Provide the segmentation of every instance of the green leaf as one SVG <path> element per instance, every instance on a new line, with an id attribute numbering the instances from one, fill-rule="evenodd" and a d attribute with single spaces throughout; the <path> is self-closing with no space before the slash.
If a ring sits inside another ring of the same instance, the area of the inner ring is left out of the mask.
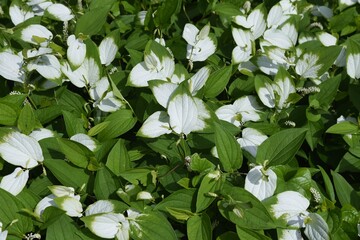
<path id="1" fill-rule="evenodd" d="M 62 111 L 62 112 L 64 119 L 67 135 L 70 137 L 78 133 L 86 133 L 86 132 L 84 128 L 85 123 L 83 119 L 72 113 L 68 111 Z"/>
<path id="2" fill-rule="evenodd" d="M 166 218 L 160 213 L 155 211 L 153 211 L 147 214 L 142 214 L 135 219 L 136 224 L 130 224 L 130 237 L 136 240 L 160 240 L 158 239 L 174 240 L 178 239 L 173 228 Z"/>
<path id="3" fill-rule="evenodd" d="M 17 125 L 20 131 L 25 134 L 27 135 L 31 133 L 31 132 L 36 126 L 36 118 L 33 110 L 30 104 L 25 104 L 23 108 L 20 112 L 18 121 Z"/>
<path id="4" fill-rule="evenodd" d="M 119 139 L 110 152 L 107 159 L 106 165 L 116 176 L 120 176 L 120 173 L 125 171 L 130 168 L 130 160 L 128 152 L 125 145 L 125 140 L 123 139 Z"/>
<path id="5" fill-rule="evenodd" d="M 336 170 L 336 171 L 341 172 L 349 171 L 350 172 L 360 172 L 360 146 L 356 145 L 355 147 L 350 148 L 348 152 L 344 155 L 337 167 Z"/>
<path id="6" fill-rule="evenodd" d="M 103 199 L 105 200 L 110 198 L 110 196 L 115 195 L 116 192 L 120 186 L 120 183 L 118 179 L 111 172 L 108 168 L 104 167 L 100 169 L 97 172 L 94 185 L 94 192 L 97 199 Z"/>
<path id="7" fill-rule="evenodd" d="M 353 206 L 359 210 L 360 208 L 360 196 L 354 189 L 346 180 L 344 177 L 337 173 L 333 171 L 331 173 L 333 177 L 334 184 L 337 197 L 338 197 L 339 201 L 342 206 L 349 204 Z"/>
<path id="8" fill-rule="evenodd" d="M 154 20 L 157 26 L 163 29 L 164 29 L 168 26 L 171 25 L 171 18 L 174 14 L 180 10 L 182 1 L 176 0 L 166 0 L 168 1 L 163 1 L 162 3 L 155 13 L 155 15 Z"/>
<path id="9" fill-rule="evenodd" d="M 90 136 L 94 136 L 96 135 L 105 129 L 110 123 L 111 122 L 106 121 L 104 122 L 99 123 L 93 127 L 88 131 L 88 135 Z"/>
<path id="10" fill-rule="evenodd" d="M 268 163 L 268 166 L 285 164 L 292 160 L 295 155 L 300 148 L 305 138 L 306 132 L 308 130 L 301 128 L 296 128 L 292 129 L 286 129 L 274 134 L 264 141 L 259 147 L 257 152 L 256 161 L 258 163 L 264 163 L 267 159 Z"/>
<path id="11" fill-rule="evenodd" d="M 71 218 L 64 214 L 57 218 L 58 220 L 52 224 L 47 228 L 46 235 L 46 239 L 55 240 L 68 240 L 70 239 L 79 240 L 83 239 L 78 235 L 82 235 L 79 229 L 77 228 L 75 223 Z"/>
<path id="12" fill-rule="evenodd" d="M 218 194 L 224 182 L 224 180 L 219 170 L 215 170 L 205 175 L 201 182 L 198 192 L 197 196 L 196 207 L 196 212 L 199 213 L 207 208 L 215 199 L 216 198 L 210 194 Z"/>
<path id="13" fill-rule="evenodd" d="M 76 189 L 83 187 L 83 185 L 87 185 L 89 181 L 90 176 L 86 173 L 84 169 L 73 166 L 69 163 L 62 159 L 45 159 L 44 164 L 62 185 L 72 187 Z"/>
<path id="14" fill-rule="evenodd" d="M 100 32 L 106 22 L 106 20 L 108 13 L 110 9 L 111 8 L 107 7 L 99 6 L 101 7 L 94 8 L 87 12 L 82 16 L 78 19 L 75 30 L 75 34 L 78 35 L 81 33 L 85 35 L 94 35 Z"/>
<path id="15" fill-rule="evenodd" d="M 236 228 L 238 235 L 238 236 L 240 239 L 253 240 L 270 240 L 272 239 L 268 237 L 263 234 L 263 231 L 258 231 L 245 228 L 241 228 L 243 227 L 237 225 Z"/>
<path id="16" fill-rule="evenodd" d="M 18 212 L 24 207 L 18 199 L 6 191 L 0 188 L 0 221 L 3 225 L 3 227 L 8 225 L 13 221 L 17 221 L 6 229 L 9 231 L 9 235 L 13 234 L 18 236 L 22 236 L 33 229 L 33 224 L 30 218 L 24 216 Z"/>
<path id="17" fill-rule="evenodd" d="M 77 142 L 65 139 L 60 138 L 58 139 L 57 139 L 62 152 L 63 152 L 68 160 L 77 166 L 82 168 L 86 168 L 90 162 L 91 158 L 95 158 L 94 153 L 88 149 L 88 148 L 81 144 Z"/>
<path id="18" fill-rule="evenodd" d="M 321 166 L 318 166 L 320 170 L 324 181 L 326 193 L 327 193 L 329 197 L 332 202 L 335 202 L 335 194 L 333 185 L 328 175 L 325 171 Z"/>
<path id="19" fill-rule="evenodd" d="M 182 189 L 175 192 L 174 192 L 168 196 L 166 198 L 156 205 L 154 209 L 166 212 L 169 207 L 174 208 L 186 210 L 190 212 L 194 210 L 194 201 L 195 197 L 196 189 Z"/>
<path id="20" fill-rule="evenodd" d="M 308 121 L 307 126 L 308 131 L 306 133 L 306 140 L 310 147 L 313 152 L 317 145 L 322 139 L 324 130 L 324 125 L 322 121 Z"/>
<path id="21" fill-rule="evenodd" d="M 153 175 L 155 170 L 143 168 L 133 168 L 135 169 L 130 169 L 126 171 L 119 174 L 120 176 L 128 181 L 133 184 L 136 185 L 143 184 L 141 185 L 147 186 L 149 183 L 154 182 Z"/>
<path id="22" fill-rule="evenodd" d="M 225 185 L 224 186 L 221 192 L 225 198 L 218 202 L 218 207 L 221 214 L 228 220 L 243 228 L 252 229 L 271 229 L 275 227 L 275 225 L 270 215 L 262 203 L 254 196 L 249 192 L 242 188 Z"/>
<path id="23" fill-rule="evenodd" d="M 180 221 L 186 221 L 191 217 L 195 215 L 195 214 L 190 211 L 173 207 L 168 207 L 166 208 L 169 214 L 176 219 Z"/>
<path id="24" fill-rule="evenodd" d="M 335 97 L 341 81 L 341 75 L 337 75 L 337 76 L 330 78 L 325 81 L 324 81 L 319 85 L 317 86 L 320 88 L 320 92 L 317 93 L 309 96 L 309 102 L 310 106 L 314 106 L 315 110 L 320 108 L 327 111 Z"/>
<path id="25" fill-rule="evenodd" d="M 190 217 L 187 222 L 187 235 L 189 240 L 193 240 L 204 239 L 204 240 L 208 239 L 208 240 L 212 239 L 212 227 L 210 217 L 205 213 L 204 213 L 200 215 L 202 216 L 197 215 Z"/>
<path id="26" fill-rule="evenodd" d="M 17 118 L 17 112 L 15 111 L 16 107 L 8 103 L 0 103 L 1 114 L 0 115 L 0 124 L 3 125 L 11 126 L 15 125 Z"/>
<path id="27" fill-rule="evenodd" d="M 104 121 L 105 122 L 109 122 L 109 123 L 103 130 L 99 132 L 98 137 L 99 140 L 102 141 L 113 138 L 115 138 L 125 133 L 131 129 L 135 124 L 137 120 L 136 119 L 133 115 L 132 111 L 127 109 L 121 109 L 109 115 Z"/>
<path id="28" fill-rule="evenodd" d="M 217 123 L 214 123 L 215 137 L 215 143 L 221 165 L 222 165 L 225 171 L 230 172 L 235 170 L 241 167 L 242 163 L 242 152 L 240 146 L 237 142 L 234 136 L 226 129 L 221 125 Z"/>
<path id="29" fill-rule="evenodd" d="M 218 95 L 224 90 L 229 81 L 232 74 L 232 65 L 221 68 L 212 73 L 206 82 L 205 87 L 205 94 L 204 92 L 205 97 L 210 98 L 216 97 Z"/>
<path id="30" fill-rule="evenodd" d="M 340 122 L 332 126 L 326 130 L 327 133 L 338 134 L 353 134 L 358 132 L 359 128 L 360 127 L 352 122 L 346 121 L 342 121 L 344 122 Z"/>

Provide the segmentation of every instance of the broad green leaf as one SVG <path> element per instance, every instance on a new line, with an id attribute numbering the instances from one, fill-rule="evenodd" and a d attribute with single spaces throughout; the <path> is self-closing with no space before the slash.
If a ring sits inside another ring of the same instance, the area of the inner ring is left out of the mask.
<path id="1" fill-rule="evenodd" d="M 107 159 L 106 166 L 117 176 L 119 176 L 121 172 L 123 172 L 130 168 L 130 159 L 125 144 L 125 140 L 123 139 L 119 139 L 110 152 Z"/>
<path id="2" fill-rule="evenodd" d="M 77 167 L 76 167 L 62 159 L 46 159 L 44 162 L 45 167 L 51 172 L 62 185 L 72 187 L 76 189 L 81 188 L 85 185 L 87 187 L 90 177 L 85 171 L 84 169 Z"/>
<path id="3" fill-rule="evenodd" d="M 177 13 L 180 9 L 181 7 L 182 1 L 176 0 L 169 0 L 162 2 L 162 3 L 155 13 L 155 15 L 154 20 L 157 26 L 163 29 L 164 29 L 172 23 L 171 21 L 171 17 Z"/>
<path id="4" fill-rule="evenodd" d="M 338 197 L 340 203 L 343 207 L 348 204 L 350 204 L 359 210 L 360 208 L 360 196 L 354 189 L 346 180 L 343 176 L 333 171 L 331 173 L 333 177 L 334 185 L 337 197 Z"/>
<path id="5" fill-rule="evenodd" d="M 195 189 L 182 189 L 172 193 L 159 203 L 156 205 L 154 209 L 166 212 L 169 207 L 173 208 L 182 209 L 189 211 L 193 211 L 194 209 L 194 203 Z"/>
<path id="6" fill-rule="evenodd" d="M 271 240 L 271 238 L 264 235 L 263 231 L 258 231 L 245 228 L 241 228 L 243 227 L 237 225 L 236 228 L 238 235 L 238 236 L 240 239 L 255 240 Z"/>
<path id="7" fill-rule="evenodd" d="M 88 133 L 89 136 L 94 136 L 96 135 L 106 128 L 110 123 L 109 121 L 104 121 L 106 122 L 102 122 L 96 125 L 89 130 Z"/>
<path id="8" fill-rule="evenodd" d="M 95 158 L 94 154 L 88 148 L 81 144 L 77 142 L 65 139 L 59 138 L 58 141 L 60 147 L 62 151 L 65 155 L 68 160 L 77 166 L 82 168 L 86 168 L 91 160 Z"/>
<path id="9" fill-rule="evenodd" d="M 329 108 L 337 93 L 341 80 L 341 75 L 337 75 L 337 76 L 330 78 L 323 82 L 318 86 L 320 88 L 320 92 L 317 93 L 309 96 L 309 102 L 310 106 L 312 106 L 316 109 L 320 108 L 326 110 Z"/>
<path id="10" fill-rule="evenodd" d="M 62 111 L 62 112 L 64 119 L 67 135 L 70 137 L 78 133 L 86 133 L 85 129 L 84 128 L 85 123 L 83 118 L 79 117 L 76 115 L 68 111 Z"/>
<path id="11" fill-rule="evenodd" d="M 12 234 L 22 236 L 26 233 L 32 231 L 33 225 L 31 219 L 19 213 L 20 210 L 24 207 L 18 199 L 6 191 L 0 188 L 0 221 L 3 225 L 3 227 L 9 225 L 12 221 L 16 221 L 16 224 L 13 224 L 7 228 L 9 235 Z"/>
<path id="12" fill-rule="evenodd" d="M 186 221 L 190 218 L 194 216 L 196 216 L 196 214 L 195 214 L 190 211 L 173 207 L 167 207 L 166 209 L 169 214 L 176 219 L 180 221 Z"/>
<path id="13" fill-rule="evenodd" d="M 351 122 L 347 121 L 342 121 L 344 122 L 340 122 L 332 126 L 326 130 L 327 133 L 338 134 L 353 134 L 358 132 L 359 128 L 359 126 Z"/>
<path id="14" fill-rule="evenodd" d="M 357 145 L 357 146 L 350 148 L 349 150 L 343 157 L 338 165 L 336 169 L 336 171 L 341 172 L 349 171 L 350 172 L 360 172 L 360 146 Z"/>
<path id="15" fill-rule="evenodd" d="M 55 240 L 66 240 L 70 239 L 79 240 L 83 239 L 78 235 L 81 235 L 81 233 L 74 222 L 69 216 L 65 215 L 61 215 L 56 221 L 47 228 L 46 235 L 46 239 Z"/>
<path id="16" fill-rule="evenodd" d="M 218 202 L 219 212 L 228 220 L 243 228 L 258 230 L 265 229 L 271 229 L 275 227 L 275 225 L 270 215 L 262 203 L 255 197 L 250 193 L 243 188 L 224 185 L 221 191 L 222 195 L 226 198 Z"/>
<path id="17" fill-rule="evenodd" d="M 221 125 L 217 123 L 214 123 L 215 137 L 215 143 L 221 165 L 222 165 L 224 170 L 228 172 L 234 171 L 242 166 L 242 152 L 240 146 L 237 142 L 234 136 Z"/>
<path id="18" fill-rule="evenodd" d="M 307 128 L 308 130 L 306 133 L 306 140 L 310 147 L 312 151 L 314 150 L 319 142 L 321 142 L 323 135 L 324 129 L 324 125 L 322 121 L 311 121 L 309 120 L 307 124 Z"/>
<path id="19" fill-rule="evenodd" d="M 113 194 L 114 196 L 116 192 L 120 186 L 120 182 L 115 175 L 114 176 L 108 168 L 104 167 L 98 170 L 95 178 L 94 189 L 95 196 L 99 199 L 105 199 L 103 200 L 109 199 Z"/>
<path id="20" fill-rule="evenodd" d="M 211 203 L 215 200 L 215 197 L 211 195 L 214 194 L 218 194 L 222 187 L 224 182 L 223 176 L 221 174 L 219 170 L 215 170 L 205 175 L 201 182 L 197 195 L 196 208 L 196 212 L 199 213 L 209 207 Z"/>
<path id="21" fill-rule="evenodd" d="M 98 33 L 103 27 L 106 22 L 106 20 L 110 7 L 106 6 L 105 7 L 101 6 L 101 7 L 94 8 L 87 12 L 82 16 L 79 18 L 76 25 L 75 34 L 78 35 L 81 33 L 85 35 L 94 35 Z"/>
<path id="22" fill-rule="evenodd" d="M 206 82 L 205 87 L 205 94 L 204 92 L 205 97 L 210 98 L 216 97 L 218 95 L 224 90 L 226 86 L 229 81 L 232 74 L 232 65 L 230 65 L 222 68 L 212 73 Z"/>
<path id="23" fill-rule="evenodd" d="M 217 240 L 239 240 L 239 239 L 238 235 L 234 232 L 233 232 L 227 231 L 229 232 L 226 232 L 220 235 L 215 239 Z"/>
<path id="24" fill-rule="evenodd" d="M 23 108 L 20 112 L 17 125 L 20 131 L 25 134 L 28 135 L 36 126 L 36 118 L 33 110 L 30 104 L 25 104 Z"/>
<path id="25" fill-rule="evenodd" d="M 130 221 L 130 236 L 135 240 L 157 240 L 161 239 L 174 240 L 178 239 L 173 228 L 166 218 L 160 213 L 155 211 L 153 211 L 146 214 L 142 214 L 135 219 L 135 223 L 133 225 Z"/>
<path id="26" fill-rule="evenodd" d="M 86 113 L 84 107 L 86 103 L 86 102 L 80 95 L 67 89 L 60 88 L 56 94 L 56 96 L 60 98 L 58 101 L 58 104 L 63 106 L 66 107 L 66 110 L 71 112 L 74 111 L 79 115 L 84 114 L 82 115 L 86 115 Z"/>
<path id="27" fill-rule="evenodd" d="M 0 124 L 2 125 L 6 125 L 11 126 L 15 125 L 17 118 L 17 113 L 15 109 L 16 109 L 15 107 L 8 103 L 0 103 L 1 114 L 0 115 Z"/>
<path id="28" fill-rule="evenodd" d="M 98 138 L 101 142 L 102 141 L 109 139 L 115 138 L 125 133 L 131 129 L 135 124 L 136 123 L 136 119 L 133 114 L 131 110 L 125 109 L 121 109 L 109 115 L 104 121 L 105 122 L 109 122 L 109 123 L 103 130 L 98 133 Z"/>
<path id="29" fill-rule="evenodd" d="M 212 227 L 210 217 L 205 213 L 203 213 L 203 214 L 190 217 L 187 221 L 187 235 L 189 240 L 194 240 L 201 239 L 208 240 L 212 239 Z"/>
<path id="30" fill-rule="evenodd" d="M 295 155 L 300 148 L 303 142 L 307 130 L 302 128 L 294 129 L 288 129 L 278 132 L 271 136 L 260 145 L 257 152 L 256 161 L 258 163 L 264 163 L 267 159 L 268 163 L 268 166 L 276 165 L 285 164 L 292 160 Z"/>
<path id="31" fill-rule="evenodd" d="M 120 176 L 128 181 L 133 184 L 136 185 L 143 184 L 141 185 L 146 186 L 150 183 L 154 182 L 153 176 L 154 172 L 154 170 L 145 168 L 133 168 L 135 169 L 130 169 L 119 174 Z"/>

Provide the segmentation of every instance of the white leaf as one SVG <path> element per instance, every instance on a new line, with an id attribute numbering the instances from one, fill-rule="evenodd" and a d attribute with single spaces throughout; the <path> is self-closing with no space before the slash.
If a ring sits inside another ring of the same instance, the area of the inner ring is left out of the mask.
<path id="1" fill-rule="evenodd" d="M 281 4 L 275 4 L 270 10 L 267 17 L 267 24 L 269 28 L 275 27 L 273 28 L 275 28 L 285 22 L 285 21 L 290 17 L 283 14 L 283 10 L 280 5 Z"/>
<path id="2" fill-rule="evenodd" d="M 56 198 L 56 196 L 52 194 L 45 197 L 41 200 L 38 203 L 35 208 L 34 213 L 36 215 L 40 218 L 46 208 L 50 206 L 56 206 L 55 201 L 54 203 L 54 198 Z"/>
<path id="3" fill-rule="evenodd" d="M 86 44 L 84 44 L 82 39 L 78 38 L 77 40 L 74 35 L 70 35 L 67 40 L 67 45 L 69 46 L 67 50 L 67 58 L 68 60 L 73 66 L 78 67 L 82 64 L 85 58 L 86 54 Z"/>
<path id="4" fill-rule="evenodd" d="M 80 67 L 74 71 L 72 70 L 70 65 L 68 62 L 64 61 L 61 65 L 61 70 L 64 75 L 70 80 L 72 84 L 79 88 L 85 87 L 87 84 L 87 82 L 85 78 L 84 77 L 84 69 Z"/>
<path id="5" fill-rule="evenodd" d="M 19 56 L 9 52 L 0 52 L 0 75 L 6 79 L 23 83 L 26 76 L 24 71 L 22 67 L 24 63 L 23 58 Z"/>
<path id="6" fill-rule="evenodd" d="M 31 0 L 26 3 L 30 6 L 31 6 L 33 11 L 36 16 L 43 16 L 46 9 L 47 8 L 53 4 L 52 2 L 44 0 Z"/>
<path id="7" fill-rule="evenodd" d="M 297 30 L 293 24 L 289 23 L 286 24 L 281 27 L 281 30 L 284 34 L 285 32 L 287 36 L 291 41 L 293 46 L 296 45 L 297 40 L 298 36 L 298 34 Z"/>
<path id="8" fill-rule="evenodd" d="M 33 58 L 43 55 L 52 53 L 54 51 L 50 48 L 46 47 L 40 47 L 37 49 L 35 48 L 27 50 L 24 54 L 24 52 L 22 52 L 24 58 Z"/>
<path id="9" fill-rule="evenodd" d="M 101 101 L 98 104 L 94 103 L 94 106 L 98 107 L 101 111 L 106 112 L 113 112 L 119 110 L 124 104 L 123 102 L 114 95 L 113 91 L 108 91 Z"/>
<path id="10" fill-rule="evenodd" d="M 316 54 L 312 53 L 305 53 L 297 62 L 295 67 L 296 73 L 304 78 L 315 78 L 319 77 L 318 75 L 318 71 L 321 69 L 322 65 L 323 64 L 317 64 L 319 59 L 319 58 Z"/>
<path id="11" fill-rule="evenodd" d="M 332 9 L 326 6 L 314 6 L 312 10 L 312 14 L 316 16 L 322 16 L 326 18 L 327 19 L 329 19 L 333 17 L 333 13 Z"/>
<path id="12" fill-rule="evenodd" d="M 114 238 L 118 232 L 124 230 L 128 231 L 129 229 L 129 223 L 125 218 L 123 214 L 117 213 L 103 213 L 105 214 L 94 215 L 86 218 L 90 219 L 89 220 L 85 220 L 85 224 L 90 230 L 92 232 L 96 235 L 102 238 Z"/>
<path id="13" fill-rule="evenodd" d="M 264 173 L 260 170 L 264 167 L 260 166 L 255 166 L 257 167 L 252 168 L 247 175 L 245 181 L 245 189 L 251 193 L 257 198 L 261 201 L 273 195 L 275 191 L 277 184 L 277 177 L 275 173 L 271 169 L 265 170 L 264 171 L 263 169 Z"/>
<path id="14" fill-rule="evenodd" d="M 274 214 L 275 218 L 284 218 L 288 224 L 299 227 L 303 227 L 304 223 L 304 218 L 308 213 L 306 211 L 310 204 L 309 200 L 299 193 L 294 191 L 286 191 L 276 195 L 277 203 L 271 206 L 271 212 Z"/>
<path id="15" fill-rule="evenodd" d="M 97 101 L 101 100 L 104 96 L 107 90 L 109 90 L 110 86 L 109 82 L 107 77 L 102 77 L 99 81 L 95 82 L 95 84 L 90 88 L 89 93 L 90 97 L 94 100 Z"/>
<path id="16" fill-rule="evenodd" d="M 183 133 L 186 135 L 190 133 L 193 129 L 197 122 L 198 118 L 198 111 L 196 105 L 194 101 L 191 97 L 186 94 L 179 94 L 169 101 L 168 108 L 168 114 L 170 118 L 170 125 L 173 131 L 179 134 Z"/>
<path id="17" fill-rule="evenodd" d="M 323 45 L 327 47 L 330 46 L 335 46 L 337 42 L 337 38 L 334 36 L 330 34 L 325 32 L 320 32 L 322 33 L 317 34 L 317 36 L 320 41 Z"/>
<path id="18" fill-rule="evenodd" d="M 33 24 L 26 27 L 26 28 L 21 31 L 21 38 L 23 41 L 37 45 L 43 46 L 43 47 L 47 46 L 49 41 L 53 38 L 53 34 L 45 27 L 41 25 L 37 24 Z M 44 40 L 40 43 L 36 41 L 35 42 L 34 36 L 35 36 L 40 38 Z"/>
<path id="19" fill-rule="evenodd" d="M 309 239 L 310 240 L 329 240 L 330 238 L 329 232 L 329 228 L 326 222 L 319 214 L 315 213 L 309 213 L 308 217 L 305 220 L 305 225 L 306 225 L 304 233 Z"/>
<path id="20" fill-rule="evenodd" d="M 61 197 L 68 196 L 73 197 L 75 196 L 75 192 L 74 188 L 70 187 L 68 187 L 60 185 L 53 185 L 48 187 L 54 196 L 55 195 L 57 197 Z"/>
<path id="21" fill-rule="evenodd" d="M 115 58 L 115 56 L 118 50 L 118 46 L 115 43 L 114 39 L 111 37 L 105 37 L 101 42 L 99 46 L 99 52 L 101 63 L 105 65 L 106 66 L 110 65 L 110 64 Z"/>
<path id="22" fill-rule="evenodd" d="M 15 166 L 20 166 L 24 168 L 32 168 L 36 166 L 44 160 L 42 150 L 38 142 L 33 138 L 25 135 L 18 132 L 12 132 L 2 137 L 0 145 L 0 154 L 4 160 Z"/>
<path id="23" fill-rule="evenodd" d="M 264 105 L 270 108 L 274 108 L 275 106 L 275 97 L 274 92 L 273 85 L 267 82 L 264 82 L 264 86 L 259 88 L 257 91 L 258 95 L 260 99 Z"/>
<path id="24" fill-rule="evenodd" d="M 156 81 L 156 83 L 151 85 L 151 89 L 158 103 L 165 108 L 167 107 L 169 100 L 169 99 L 172 94 L 176 89 L 178 86 L 179 85 L 170 82 L 164 81 Z"/>
<path id="25" fill-rule="evenodd" d="M 52 131 L 45 128 L 39 128 L 34 130 L 28 135 L 31 137 L 37 140 L 38 141 L 39 141 L 46 138 L 50 138 L 55 136 L 54 132 L 52 132 Z"/>
<path id="26" fill-rule="evenodd" d="M 251 28 L 250 28 L 253 35 L 253 38 L 256 39 L 262 36 L 264 32 L 266 27 L 265 18 L 264 14 L 258 9 L 252 11 L 248 17 L 247 20 L 251 25 Z"/>
<path id="27" fill-rule="evenodd" d="M 84 214 L 86 216 L 102 213 L 108 213 L 113 212 L 115 208 L 114 205 L 111 201 L 105 200 L 99 200 L 94 203 L 88 206 Z"/>
<path id="28" fill-rule="evenodd" d="M 16 4 L 11 4 L 9 9 L 9 13 L 11 20 L 14 24 L 15 25 L 17 25 L 25 21 L 26 20 L 31 18 L 34 17 L 34 13 L 29 9 L 26 9 L 18 5 L 14 2 L 12 2 Z"/>
<path id="29" fill-rule="evenodd" d="M 273 88 L 274 90 L 280 98 L 276 100 L 278 100 L 276 104 L 279 109 L 281 109 L 285 108 L 289 106 L 289 103 L 287 103 L 287 99 L 289 98 L 290 94 L 292 94 L 296 92 L 295 86 L 293 82 L 287 77 L 284 78 L 279 81 L 277 81 L 273 84 Z"/>
<path id="30" fill-rule="evenodd" d="M 71 217 L 80 217 L 84 214 L 82 214 L 83 209 L 80 200 L 79 202 L 80 197 L 77 198 L 68 196 L 64 196 L 64 197 L 57 198 L 54 200 L 57 206 L 61 209 L 67 212 L 66 213 L 66 214 Z"/>
<path id="31" fill-rule="evenodd" d="M 207 37 L 207 38 L 199 40 L 195 46 L 188 45 L 187 48 L 187 52 L 186 56 L 189 60 L 194 62 L 201 61 L 205 61 L 208 57 L 214 53 L 216 49 L 216 45 L 214 41 L 209 37 Z"/>
<path id="32" fill-rule="evenodd" d="M 70 140 L 75 141 L 83 145 L 89 149 L 89 150 L 94 151 L 97 147 L 97 145 L 95 141 L 89 136 L 83 133 L 79 133 L 74 135 L 70 138 Z"/>
<path id="33" fill-rule="evenodd" d="M 360 53 L 353 53 L 349 54 L 346 60 L 346 65 L 347 73 L 351 78 L 355 78 L 356 79 L 360 78 Z"/>
<path id="34" fill-rule="evenodd" d="M 138 135 L 146 137 L 153 138 L 158 137 L 164 134 L 168 134 L 172 132 L 170 128 L 169 122 L 169 118 L 166 112 L 161 111 L 157 111 L 151 115 L 147 118 L 138 132 Z"/>
<path id="35" fill-rule="evenodd" d="M 256 157 L 257 149 L 259 145 L 267 139 L 267 136 L 263 134 L 255 129 L 251 128 L 246 128 L 242 130 L 242 138 L 237 139 L 237 140 L 240 145 L 242 149 L 248 152 L 254 157 Z"/>
<path id="36" fill-rule="evenodd" d="M 46 8 L 46 12 L 50 14 L 53 18 L 53 19 L 65 22 L 66 21 L 68 21 L 74 18 L 74 16 L 69 8 L 62 4 L 55 3 Z"/>
<path id="37" fill-rule="evenodd" d="M 28 180 L 29 176 L 29 170 L 24 170 L 19 167 L 17 167 L 12 173 L 3 177 L 0 183 L 0 187 L 15 196 L 21 192 L 25 186 Z"/>
<path id="38" fill-rule="evenodd" d="M 282 64 L 278 63 L 271 59 L 270 59 L 266 56 L 260 56 L 257 60 L 256 62 L 260 70 L 264 73 L 268 75 L 275 75 L 278 71 L 279 66 L 283 66 L 286 67 Z"/>
<path id="39" fill-rule="evenodd" d="M 152 200 L 154 199 L 152 195 L 150 195 L 152 194 L 146 191 L 140 191 L 137 195 L 136 200 Z"/>
<path id="40" fill-rule="evenodd" d="M 232 54 L 232 60 L 234 64 L 236 64 L 246 62 L 250 60 L 252 52 L 251 47 L 251 45 L 247 47 L 243 47 L 237 46 L 233 49 Z"/>
<path id="41" fill-rule="evenodd" d="M 198 35 L 199 31 L 199 29 L 195 26 L 193 24 L 187 23 L 186 25 L 185 23 L 184 30 L 182 36 L 186 41 L 189 45 L 195 46 L 196 42 L 196 36 Z"/>
<path id="42" fill-rule="evenodd" d="M 343 67 L 346 66 L 346 50 L 343 46 L 337 58 L 334 63 L 335 65 L 339 67 Z"/>
<path id="43" fill-rule="evenodd" d="M 203 67 L 195 74 L 189 79 L 189 89 L 192 95 L 195 96 L 200 89 L 205 85 L 206 81 L 210 75 L 210 71 L 209 67 L 205 67 L 207 66 Z"/>
<path id="44" fill-rule="evenodd" d="M 260 115 L 257 113 L 259 112 L 261 108 L 257 101 L 255 96 L 245 96 L 236 100 L 233 105 L 235 106 L 237 112 L 241 114 L 241 121 L 244 123 L 250 121 L 256 121 L 260 120 Z"/>
<path id="45" fill-rule="evenodd" d="M 59 60 L 53 55 L 44 55 L 40 56 L 34 60 L 29 62 L 26 68 L 30 71 L 35 70 L 41 75 L 45 78 L 48 79 L 52 80 L 59 79 L 61 76 L 61 66 Z"/>
<path id="46" fill-rule="evenodd" d="M 284 49 L 290 49 L 293 45 L 293 43 L 289 36 L 284 32 L 278 29 L 273 29 L 273 28 L 265 31 L 263 37 L 265 40 L 269 42 L 274 46 Z"/>
<path id="47" fill-rule="evenodd" d="M 303 240 L 301 233 L 301 231 L 296 229 L 279 229 L 281 228 L 277 229 L 278 233 L 279 240 Z"/>
<path id="48" fill-rule="evenodd" d="M 231 123 L 237 127 L 240 127 L 241 125 L 240 119 L 237 117 L 238 111 L 237 113 L 237 108 L 233 105 L 226 105 L 217 109 L 215 113 L 216 113 L 217 117 L 220 119 L 228 122 Z"/>
<path id="49" fill-rule="evenodd" d="M 205 120 L 210 118 L 210 114 L 206 107 L 204 103 L 201 99 L 195 97 L 192 99 L 194 99 L 198 112 L 198 119 L 196 124 L 193 128 L 192 131 L 200 131 L 206 128 L 207 124 L 206 124 Z"/>
<path id="50" fill-rule="evenodd" d="M 252 36 L 250 31 L 244 30 L 237 28 L 232 28 L 232 35 L 234 39 L 235 43 L 236 41 L 237 46 L 248 49 L 249 48 L 251 49 L 252 40 L 253 40 Z"/>

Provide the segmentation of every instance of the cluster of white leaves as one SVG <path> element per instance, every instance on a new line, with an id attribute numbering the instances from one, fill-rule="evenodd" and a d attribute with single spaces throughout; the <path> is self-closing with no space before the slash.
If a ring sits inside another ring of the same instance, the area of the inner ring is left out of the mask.
<path id="1" fill-rule="evenodd" d="M 49 188 L 52 193 L 39 201 L 34 210 L 34 214 L 41 219 L 42 215 L 46 208 L 51 206 L 60 208 L 61 210 L 65 211 L 68 216 L 73 217 L 81 217 L 83 210 L 82 205 L 80 201 L 80 195 L 75 195 L 75 190 L 71 187 L 62 186 L 58 185 L 54 185 L 49 187 Z"/>
<path id="2" fill-rule="evenodd" d="M 63 21 L 63 22 L 68 21 L 74 18 L 71 9 L 62 4 L 54 3 L 50 1 L 42 0 L 29 0 L 25 3 L 21 3 L 20 1 L 13 1 L 9 9 L 9 14 L 12 22 L 17 25 L 35 16 L 45 16 L 50 18 L 54 20 Z"/>
<path id="3" fill-rule="evenodd" d="M 100 237 L 108 239 L 113 238 L 120 240 L 127 240 L 131 237 L 129 236 L 130 230 L 130 225 L 132 224 L 136 225 L 136 218 L 142 214 L 130 209 L 127 210 L 127 217 L 124 216 L 124 214 L 116 212 L 114 204 L 110 201 L 104 200 L 100 200 L 88 206 L 85 212 L 85 217 L 80 218 L 85 224 L 85 225 L 91 232 Z"/>
<path id="4" fill-rule="evenodd" d="M 14 195 L 19 194 L 25 186 L 29 178 L 29 170 L 36 167 L 41 164 L 44 160 L 42 150 L 38 142 L 42 139 L 55 136 L 50 130 L 44 129 L 37 129 L 32 132 L 29 136 L 16 131 L 12 131 L 4 136 L 2 137 L 0 145 L 0 154 L 3 159 L 7 162 L 15 166 L 17 166 L 12 173 L 3 177 L 0 183 L 0 188 L 4 189 Z"/>
<path id="5" fill-rule="evenodd" d="M 325 240 L 330 239 L 329 232 L 329 228 L 326 222 L 319 214 L 315 213 L 308 212 L 307 210 L 310 204 L 309 200 L 299 193 L 292 191 L 285 191 L 275 195 L 276 203 L 271 205 L 270 211 L 272 212 L 275 218 L 285 220 L 290 229 L 281 231 L 279 239 L 302 239 L 299 228 L 305 228 L 305 234 L 309 239 L 314 240 Z"/>
<path id="6" fill-rule="evenodd" d="M 182 36 L 187 42 L 187 49 L 186 58 L 191 62 L 204 61 L 215 52 L 217 43 L 215 39 L 210 34 L 210 24 L 205 25 L 200 31 L 194 24 L 187 23 L 184 28 Z"/>

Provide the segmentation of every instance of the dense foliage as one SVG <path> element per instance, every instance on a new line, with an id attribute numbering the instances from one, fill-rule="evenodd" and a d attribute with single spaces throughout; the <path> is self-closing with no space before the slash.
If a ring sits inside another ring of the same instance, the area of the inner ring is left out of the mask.
<path id="1" fill-rule="evenodd" d="M 360 26 L 359 3 L 354 0 L 324 1 L 268 0 L 262 1 L 226 0 L 147 0 L 143 1 L 97 0 L 1 0 L 0 8 L 0 239 L 173 239 L 306 239 L 315 240 L 338 239 L 356 239 L 360 231 L 359 219 L 360 199 L 359 187 L 360 157 L 359 117 L 360 103 Z"/>

